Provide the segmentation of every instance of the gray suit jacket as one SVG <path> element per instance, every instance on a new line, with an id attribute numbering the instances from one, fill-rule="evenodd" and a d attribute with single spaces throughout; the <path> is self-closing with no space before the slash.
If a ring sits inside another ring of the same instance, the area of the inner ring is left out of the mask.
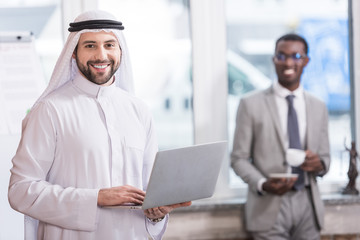
<path id="1" fill-rule="evenodd" d="M 286 172 L 287 167 L 285 158 L 286 146 L 285 146 L 276 103 L 273 88 L 271 87 L 263 91 L 255 93 L 243 98 L 240 102 L 237 114 L 235 134 L 234 137 L 233 150 L 231 154 L 231 165 L 234 170 L 248 185 L 248 192 L 247 201 L 245 207 L 245 218 L 248 231 L 265 231 L 270 229 L 275 222 L 280 206 L 281 196 L 274 195 L 270 194 L 260 195 L 257 190 L 257 184 L 260 179 L 268 177 L 270 173 L 277 173 Z M 326 168 L 322 175 L 328 171 L 330 163 L 328 132 L 328 116 L 327 109 L 324 103 L 306 92 L 305 93 L 306 115 L 307 119 L 306 140 L 306 144 L 305 148 L 319 155 Z M 315 213 L 319 226 L 323 226 L 324 208 L 314 174 L 308 173 L 312 195 L 312 200 L 315 207 Z"/>

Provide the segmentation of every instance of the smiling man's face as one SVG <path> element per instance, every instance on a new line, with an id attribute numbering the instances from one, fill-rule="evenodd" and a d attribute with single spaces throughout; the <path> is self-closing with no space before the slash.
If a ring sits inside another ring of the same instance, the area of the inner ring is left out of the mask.
<path id="1" fill-rule="evenodd" d="M 75 58 L 79 69 L 83 76 L 93 83 L 100 85 L 111 85 L 113 81 L 113 76 L 119 67 L 121 59 L 121 50 L 118 41 L 116 37 L 113 33 L 101 31 L 102 32 L 89 32 L 81 34 L 76 50 L 73 54 L 73 58 Z"/>
<path id="2" fill-rule="evenodd" d="M 290 40 L 283 40 L 278 42 L 273 60 L 278 78 L 279 83 L 284 87 L 292 91 L 298 88 L 303 69 L 307 64 L 309 60 L 308 56 L 306 55 L 305 48 L 304 44 L 300 41 Z"/>

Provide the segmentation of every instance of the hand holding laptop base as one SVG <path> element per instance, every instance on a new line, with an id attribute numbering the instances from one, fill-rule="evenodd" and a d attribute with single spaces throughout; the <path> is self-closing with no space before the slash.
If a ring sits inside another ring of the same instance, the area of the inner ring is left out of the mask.
<path id="1" fill-rule="evenodd" d="M 157 207 L 144 210 L 145 215 L 150 219 L 160 219 L 164 217 L 165 215 L 169 213 L 173 210 L 180 207 L 186 207 L 191 205 L 193 203 L 190 201 L 188 202 L 174 204 L 166 206 Z"/>
<path id="2" fill-rule="evenodd" d="M 143 201 L 145 197 L 145 192 L 139 189 L 129 185 L 125 185 L 123 186 L 119 186 L 110 188 L 100 189 L 98 196 L 98 205 L 103 207 L 110 206 L 130 204 L 138 205 L 142 205 Z M 192 201 L 188 201 L 190 202 L 179 203 L 166 206 L 157 207 L 144 210 L 144 214 L 150 219 L 160 219 L 162 218 L 176 208 L 190 206 Z"/>
<path id="3" fill-rule="evenodd" d="M 226 155 L 227 145 L 227 141 L 219 141 L 191 146 L 160 151 L 157 152 L 147 187 L 145 197 L 145 192 L 132 186 L 127 185 L 103 189 L 98 192 L 98 205 L 105 208 L 126 209 L 142 209 L 149 220 L 153 222 L 161 221 L 162 218 L 176 208 L 190 206 L 192 201 L 211 197 L 214 193 L 217 180 L 221 167 L 222 162 Z"/>

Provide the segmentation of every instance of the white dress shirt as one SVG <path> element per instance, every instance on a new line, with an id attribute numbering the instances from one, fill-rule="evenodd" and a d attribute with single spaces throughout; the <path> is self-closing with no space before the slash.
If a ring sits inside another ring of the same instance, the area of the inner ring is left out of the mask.
<path id="1" fill-rule="evenodd" d="M 276 81 L 273 86 L 275 94 L 275 98 L 277 106 L 279 117 L 281 123 L 281 127 L 283 131 L 285 141 L 285 146 L 289 146 L 288 134 L 287 125 L 288 107 L 288 103 L 285 97 L 289 95 L 294 95 L 295 97 L 293 100 L 293 105 L 297 114 L 299 130 L 299 135 L 303 150 L 305 145 L 306 125 L 306 111 L 303 86 L 302 88 L 301 84 L 296 90 L 292 92 L 282 86 Z"/>
<path id="2" fill-rule="evenodd" d="M 22 138 L 16 154 L 13 159 L 9 190 L 9 201 L 13 208 L 27 215 L 39 220 L 37 239 L 67 240 L 71 239 L 82 240 L 146 239 L 150 236 L 154 239 L 161 239 L 167 225 L 168 217 L 156 224 L 148 222 L 142 210 L 112 209 L 102 208 L 97 206 L 98 189 L 129 184 L 141 189 L 146 190 L 155 155 L 158 149 L 151 115 L 145 105 L 138 99 L 117 87 L 113 86 L 104 87 L 92 83 L 78 74 L 76 78 L 50 94 L 33 108 L 23 126 Z"/>
<path id="3" fill-rule="evenodd" d="M 288 103 L 286 99 L 287 95 L 293 95 L 295 96 L 293 100 L 293 105 L 297 114 L 298 124 L 299 130 L 299 134 L 302 147 L 304 149 L 305 145 L 306 133 L 306 111 L 304 93 L 303 87 L 300 85 L 296 90 L 292 92 L 279 84 L 276 80 L 273 85 L 273 89 L 275 94 L 275 99 L 278 111 L 281 127 L 283 135 L 283 139 L 285 140 L 285 145 L 288 149 L 289 143 L 288 132 L 287 128 L 288 108 Z M 258 191 L 263 193 L 262 185 L 266 180 L 266 178 L 263 178 L 258 181 L 257 185 Z M 288 172 L 291 172 L 291 168 L 289 165 Z"/>

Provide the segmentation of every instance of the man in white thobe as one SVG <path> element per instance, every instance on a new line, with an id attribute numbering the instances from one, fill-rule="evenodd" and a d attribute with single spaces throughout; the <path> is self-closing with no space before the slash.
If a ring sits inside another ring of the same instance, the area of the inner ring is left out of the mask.
<path id="1" fill-rule="evenodd" d="M 70 35 L 58 61 L 48 86 L 23 121 L 22 136 L 17 152 L 13 159 L 8 195 L 11 206 L 16 210 L 26 215 L 25 228 L 25 239 L 97 240 L 102 239 L 110 240 L 121 239 L 161 239 L 167 226 L 169 212 L 178 207 L 190 205 L 185 203 L 144 210 L 105 208 L 110 205 L 133 204 L 141 204 L 144 199 L 145 192 L 157 149 L 157 143 L 151 115 L 145 104 L 132 95 L 132 84 L 131 69 L 126 45 L 121 31 L 124 26 L 108 13 L 100 11 L 92 11 L 81 14 L 69 27 Z"/>

